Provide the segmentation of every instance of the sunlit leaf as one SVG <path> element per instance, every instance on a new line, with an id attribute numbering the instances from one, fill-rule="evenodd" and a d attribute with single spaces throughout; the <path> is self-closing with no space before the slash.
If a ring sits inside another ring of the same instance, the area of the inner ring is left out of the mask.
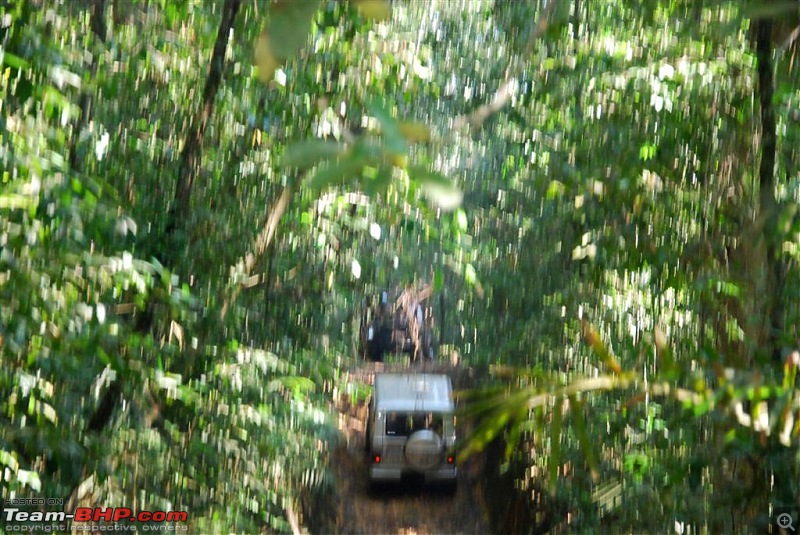
<path id="1" fill-rule="evenodd" d="M 273 49 L 269 36 L 263 33 L 258 39 L 255 46 L 254 57 L 254 62 L 257 68 L 258 79 L 263 83 L 267 83 L 271 81 L 277 68 L 284 62 L 277 57 Z"/>
<path id="2" fill-rule="evenodd" d="M 470 285 L 475 285 L 477 281 L 477 274 L 475 269 L 472 264 L 468 264 L 465 266 L 464 277 L 466 282 Z"/>
<path id="3" fill-rule="evenodd" d="M 29 487 L 33 490 L 38 492 L 41 491 L 41 481 L 39 476 L 37 472 L 25 470 L 21 469 L 17 471 L 16 478 L 20 483 Z"/>
<path id="4" fill-rule="evenodd" d="M 365 173 L 359 182 L 365 194 L 373 196 L 385 192 L 392 180 L 393 174 L 392 168 L 387 165 L 381 165 L 372 171 L 375 171 L 372 173 Z"/>
<path id="5" fill-rule="evenodd" d="M 287 0 L 273 0 L 269 5 L 267 25 L 256 43 L 255 52 L 255 63 L 258 68 L 259 79 L 263 82 L 271 81 L 276 69 L 282 65 L 291 57 L 298 53 L 308 40 L 312 21 L 320 5 L 319 0 L 305 0 L 301 1 Z"/>
<path id="6" fill-rule="evenodd" d="M 585 320 L 581 320 L 584 338 L 599 358 L 610 370 L 616 374 L 622 373 L 622 368 L 616 358 L 604 342 L 601 337 L 592 324 Z"/>
<path id="7" fill-rule="evenodd" d="M 463 193 L 458 189 L 454 187 L 448 187 L 437 185 L 428 185 L 423 188 L 423 193 L 430 202 L 439 208 L 445 211 L 451 210 L 461 205 L 463 198 Z"/>
<path id="8" fill-rule="evenodd" d="M 403 137 L 410 142 L 423 142 L 430 141 L 431 137 L 431 133 L 430 129 L 426 124 L 418 122 L 400 122 L 398 125 L 399 130 Z"/>
<path id="9" fill-rule="evenodd" d="M 463 199 L 463 192 L 454 184 L 452 180 L 439 173 L 429 170 L 422 166 L 411 166 L 408 170 L 409 175 L 412 180 L 420 185 L 424 196 L 433 204 L 439 208 L 446 211 L 452 210 L 460 206 Z"/>
<path id="10" fill-rule="evenodd" d="M 392 154 L 397 155 L 406 155 L 408 148 L 405 139 L 400 130 L 400 126 L 397 120 L 393 118 L 389 112 L 379 100 L 373 100 L 368 107 L 370 114 L 379 122 L 381 129 L 381 133 L 384 139 L 387 150 Z"/>
<path id="11" fill-rule="evenodd" d="M 551 200 L 555 199 L 564 194 L 565 189 L 564 185 L 559 181 L 553 179 L 548 186 L 546 194 L 546 197 Z"/>
<path id="12" fill-rule="evenodd" d="M 388 156 L 389 161 L 396 167 L 404 169 L 408 166 L 409 161 L 407 155 L 403 154 L 394 154 L 390 153 Z"/>
<path id="13" fill-rule="evenodd" d="M 453 181 L 449 178 L 442 174 L 431 170 L 424 166 L 416 165 L 411 165 L 408 170 L 410 177 L 422 185 L 429 186 L 433 185 L 447 187 L 454 186 Z"/>
<path id="14" fill-rule="evenodd" d="M 0 450 L 0 464 L 2 464 L 9 468 L 13 472 L 18 471 L 18 462 L 16 458 L 9 452 L 4 450 Z"/>
<path id="15" fill-rule="evenodd" d="M 462 209 L 457 209 L 453 215 L 453 219 L 455 227 L 459 232 L 466 232 L 468 229 L 468 220 L 465 211 Z"/>
<path id="16" fill-rule="evenodd" d="M 380 240 L 382 232 L 381 231 L 381 227 L 379 224 L 375 223 L 371 223 L 369 227 L 369 232 L 372 238 L 376 240 Z"/>
<path id="17" fill-rule="evenodd" d="M 584 414 L 584 403 L 575 396 L 569 396 L 570 406 L 570 413 L 575 423 L 575 428 L 579 444 L 583 453 L 593 481 L 597 482 L 600 476 L 595 451 L 595 445 L 589 435 L 586 428 L 586 420 Z"/>
<path id="18" fill-rule="evenodd" d="M 786 358 L 784 364 L 784 370 L 783 387 L 788 390 L 794 387 L 798 373 L 798 369 L 800 369 L 800 352 L 794 350 Z"/>
<path id="19" fill-rule="evenodd" d="M 644 476 L 650 467 L 650 459 L 647 455 L 640 453 L 630 453 L 624 456 L 623 467 L 625 471 L 631 475 L 636 483 L 641 483 Z"/>
<path id="20" fill-rule="evenodd" d="M 369 20 L 374 20 L 381 21 L 390 18 L 392 11 L 390 2 L 387 0 L 353 0 L 356 7 L 363 17 Z"/>
<path id="21" fill-rule="evenodd" d="M 316 387 L 315 383 L 309 378 L 301 376 L 284 376 L 277 379 L 276 381 L 282 385 L 283 387 L 298 393 L 303 392 L 308 392 L 313 391 Z"/>
<path id="22" fill-rule="evenodd" d="M 527 404 L 523 403 L 518 403 L 516 409 L 516 410 L 512 416 L 512 421 L 506 442 L 506 446 L 504 456 L 508 461 L 520 445 L 520 440 L 526 427 L 522 424 L 529 415 L 530 410 Z"/>
<path id="23" fill-rule="evenodd" d="M 318 139 L 313 139 L 291 143 L 287 146 L 280 160 L 280 165 L 284 167 L 296 167 L 300 169 L 306 169 L 314 166 L 323 161 L 344 155 L 347 149 L 346 145 L 337 142 Z"/>
<path id="24" fill-rule="evenodd" d="M 32 196 L 13 194 L 8 194 L 6 195 L 0 195 L 0 209 L 30 209 L 35 207 L 39 202 L 37 198 Z"/>
<path id="25" fill-rule="evenodd" d="M 664 373 L 674 376 L 677 372 L 677 366 L 670 347 L 667 342 L 666 335 L 660 327 L 656 326 L 654 334 L 654 338 L 657 356 L 660 366 Z"/>
<path id="26" fill-rule="evenodd" d="M 643 161 L 650 161 L 655 157 L 657 149 L 655 145 L 647 143 L 641 146 L 639 153 L 640 159 Z"/>
<path id="27" fill-rule="evenodd" d="M 357 180 L 359 178 L 364 166 L 363 159 L 352 156 L 348 156 L 335 161 L 324 164 L 315 171 L 305 182 L 305 186 L 310 190 L 314 192 L 319 192 L 335 185 L 339 185 Z"/>
<path id="28" fill-rule="evenodd" d="M 2 56 L 3 64 L 9 67 L 19 69 L 25 69 L 29 68 L 29 63 L 24 59 L 16 55 L 4 50 Z"/>
<path id="29" fill-rule="evenodd" d="M 530 395 L 530 391 L 523 389 L 510 393 L 504 388 L 496 389 L 478 390 L 471 392 L 462 393 L 463 398 L 473 400 L 468 406 L 464 413 L 479 419 L 479 424 L 473 433 L 468 437 L 464 446 L 460 448 L 458 456 L 459 460 L 464 460 L 473 454 L 484 450 L 488 444 L 506 429 L 507 424 L 513 424 L 519 421 L 520 417 L 529 413 L 525 401 Z"/>

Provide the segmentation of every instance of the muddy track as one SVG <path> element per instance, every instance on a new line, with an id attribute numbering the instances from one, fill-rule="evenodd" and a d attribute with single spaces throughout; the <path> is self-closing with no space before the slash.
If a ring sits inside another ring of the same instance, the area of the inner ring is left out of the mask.
<path id="1" fill-rule="evenodd" d="M 397 535 L 484 534 L 489 533 L 481 492 L 481 471 L 482 459 L 476 457 L 459 466 L 458 484 L 455 492 L 414 483 L 370 489 L 368 478 L 368 461 L 365 449 L 365 426 L 367 410 L 364 400 L 353 401 L 347 393 L 339 397 L 339 425 L 343 440 L 333 454 L 332 461 L 337 483 L 335 522 L 327 531 L 334 533 L 364 535 Z M 457 389 L 463 388 L 468 381 L 468 371 L 456 368 L 438 368 L 425 370 L 451 374 Z M 373 364 L 352 371 L 350 383 L 369 384 L 376 369 Z"/>

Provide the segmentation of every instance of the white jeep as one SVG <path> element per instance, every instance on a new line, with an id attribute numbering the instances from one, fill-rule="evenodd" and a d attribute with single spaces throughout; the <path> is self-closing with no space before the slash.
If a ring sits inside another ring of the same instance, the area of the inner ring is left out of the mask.
<path id="1" fill-rule="evenodd" d="M 385 373 L 375 375 L 373 394 L 370 402 L 367 426 L 366 446 L 370 456 L 369 478 L 371 483 L 398 481 L 407 476 L 423 476 L 426 482 L 448 483 L 454 488 L 457 472 L 455 461 L 455 405 L 452 396 L 452 384 L 448 375 L 423 373 Z"/>

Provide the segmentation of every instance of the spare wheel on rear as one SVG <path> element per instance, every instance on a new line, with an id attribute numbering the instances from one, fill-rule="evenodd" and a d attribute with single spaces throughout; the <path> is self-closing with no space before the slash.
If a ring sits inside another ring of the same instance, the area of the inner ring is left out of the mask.
<path id="1" fill-rule="evenodd" d="M 444 445 L 441 437 L 431 430 L 424 429 L 415 432 L 408 437 L 404 447 L 404 453 L 407 463 L 413 468 L 422 471 L 429 470 L 437 467 L 442 461 Z"/>

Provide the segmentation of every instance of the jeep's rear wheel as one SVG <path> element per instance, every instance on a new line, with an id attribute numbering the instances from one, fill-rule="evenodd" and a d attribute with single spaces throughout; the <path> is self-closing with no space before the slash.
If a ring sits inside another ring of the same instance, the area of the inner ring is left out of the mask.
<path id="1" fill-rule="evenodd" d="M 404 452 L 406 460 L 411 467 L 417 470 L 424 471 L 436 468 L 441 462 L 443 457 L 444 445 L 440 436 L 428 429 L 424 429 L 415 432 L 409 436 L 405 443 Z"/>

